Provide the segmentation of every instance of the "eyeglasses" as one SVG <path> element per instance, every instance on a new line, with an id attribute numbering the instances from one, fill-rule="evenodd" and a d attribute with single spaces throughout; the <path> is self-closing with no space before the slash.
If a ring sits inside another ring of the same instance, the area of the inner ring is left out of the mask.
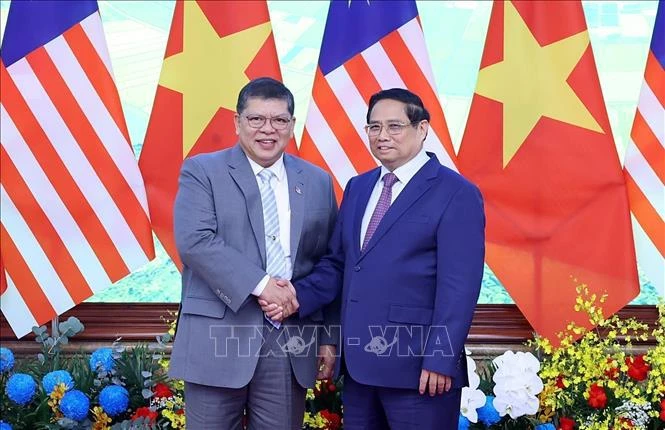
<path id="1" fill-rule="evenodd" d="M 252 128 L 258 129 L 264 126 L 267 120 L 269 120 L 272 127 L 276 130 L 283 130 L 287 128 L 293 119 L 291 118 L 281 116 L 273 117 L 268 118 L 264 116 L 250 114 L 252 115 L 245 115 L 244 117 L 247 121 L 248 125 Z"/>
<path id="2" fill-rule="evenodd" d="M 385 125 L 388 134 L 393 135 L 398 135 L 402 133 L 405 128 L 421 122 L 422 121 L 413 121 L 409 123 L 403 123 L 395 122 Z M 385 124 L 379 123 L 373 123 L 365 125 L 365 129 L 369 137 L 374 137 L 379 136 Z"/>

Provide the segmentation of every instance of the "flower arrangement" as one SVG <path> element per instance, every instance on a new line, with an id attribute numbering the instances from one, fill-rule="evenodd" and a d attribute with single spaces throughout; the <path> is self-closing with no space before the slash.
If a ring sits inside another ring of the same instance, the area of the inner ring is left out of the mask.
<path id="1" fill-rule="evenodd" d="M 601 308 L 606 298 L 590 294 L 585 285 L 579 285 L 575 310 L 585 314 L 594 330 L 572 323 L 559 336 L 557 345 L 538 336 L 526 344 L 536 353 L 508 351 L 493 360 L 490 365 L 478 374 L 475 362 L 467 355 L 470 386 L 463 389 L 459 429 L 491 429 L 582 430 L 665 429 L 665 305 L 659 305 L 659 318 L 655 328 L 651 330 L 647 325 L 634 319 L 621 319 L 617 314 L 606 318 Z M 634 343 L 647 341 L 651 336 L 655 341 L 655 346 L 638 348 Z"/>
<path id="2" fill-rule="evenodd" d="M 314 429 L 337 430 L 342 429 L 342 404 L 341 393 L 343 389 L 343 377 L 336 381 L 331 379 L 321 380 L 317 380 L 313 389 L 308 389 L 306 396 L 306 407 L 303 425 L 303 429 L 309 430 Z"/>
<path id="3" fill-rule="evenodd" d="M 36 340 L 42 344 L 42 350 L 35 359 L 23 359 L 16 361 L 12 352 L 5 348 L 0 349 L 0 404 L 3 419 L 0 423 L 0 430 L 19 429 L 55 428 L 104 430 L 113 428 L 138 429 L 184 428 L 184 404 L 182 383 L 167 380 L 166 369 L 168 362 L 163 353 L 172 335 L 159 336 L 155 344 L 125 348 L 116 341 L 110 348 L 100 348 L 88 356 L 83 354 L 68 356 L 61 355 L 61 345 L 68 343 L 68 339 L 84 329 L 82 324 L 74 317 L 58 325 L 57 333 L 51 336 L 44 327 L 34 328 Z"/>
<path id="4" fill-rule="evenodd" d="M 596 328 L 591 330 L 573 323 L 559 337 L 560 345 L 554 346 L 546 339 L 536 337 L 532 343 L 543 356 L 541 375 L 545 387 L 541 402 L 541 410 L 556 411 L 559 418 L 559 427 L 594 430 L 607 429 L 641 429 L 662 428 L 665 424 L 665 413 L 663 407 L 665 396 L 665 305 L 659 305 L 659 318 L 656 328 L 652 330 L 645 324 L 633 319 L 622 320 L 616 315 L 606 317 L 601 310 L 606 296 L 599 297 L 589 293 L 584 284 L 578 287 L 578 297 L 575 309 L 586 314 L 590 323 Z M 635 341 L 646 341 L 651 333 L 657 344 L 645 352 L 633 346 Z"/>
<path id="5" fill-rule="evenodd" d="M 659 307 L 659 318 L 654 330 L 637 320 L 603 316 L 602 308 L 605 298 L 589 294 L 584 284 L 578 289 L 577 311 L 584 313 L 595 328 L 591 330 L 571 323 L 555 345 L 543 338 L 537 337 L 527 345 L 533 352 L 507 351 L 484 366 L 477 365 L 468 351 L 469 386 L 463 389 L 458 429 L 608 430 L 633 429 L 655 430 L 665 428 L 665 304 Z M 11 350 L 0 347 L 0 430 L 44 428 L 93 429 L 185 429 L 184 382 L 167 379 L 168 357 L 163 353 L 175 330 L 175 320 L 169 321 L 169 331 L 154 344 L 126 349 L 116 342 L 108 348 L 100 348 L 89 355 L 61 356 L 60 347 L 84 328 L 74 317 L 58 325 L 58 332 L 51 337 L 45 327 L 34 328 L 34 332 L 43 349 L 34 360 L 16 360 Z M 328 380 L 316 381 L 316 387 L 307 391 L 303 429 L 343 429 L 342 405 L 343 377 L 336 381 Z M 651 338 L 656 344 L 647 349 L 634 344 Z"/>

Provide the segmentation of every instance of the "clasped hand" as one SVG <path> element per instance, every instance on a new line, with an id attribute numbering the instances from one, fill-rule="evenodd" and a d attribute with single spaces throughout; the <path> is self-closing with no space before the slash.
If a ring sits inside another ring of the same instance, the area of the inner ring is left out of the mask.
<path id="1" fill-rule="evenodd" d="M 296 296 L 296 291 L 290 281 L 281 279 L 270 278 L 268 284 L 262 293 L 258 298 L 258 302 L 266 316 L 275 321 L 282 321 L 297 311 L 299 306 Z"/>

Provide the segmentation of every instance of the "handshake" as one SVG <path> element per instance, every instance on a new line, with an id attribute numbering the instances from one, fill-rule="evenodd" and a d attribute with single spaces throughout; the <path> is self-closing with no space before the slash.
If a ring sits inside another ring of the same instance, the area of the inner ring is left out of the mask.
<path id="1" fill-rule="evenodd" d="M 296 296 L 296 290 L 290 281 L 271 277 L 266 287 L 258 298 L 258 302 L 266 316 L 272 320 L 277 322 L 281 322 L 298 310 L 299 306 Z"/>

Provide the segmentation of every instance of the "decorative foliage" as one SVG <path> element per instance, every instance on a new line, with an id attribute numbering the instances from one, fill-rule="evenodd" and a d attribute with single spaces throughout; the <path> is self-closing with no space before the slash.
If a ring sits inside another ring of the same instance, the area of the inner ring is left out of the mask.
<path id="1" fill-rule="evenodd" d="M 303 429 L 316 429 L 337 430 L 342 428 L 342 411 L 341 393 L 343 389 L 343 377 L 336 381 L 330 379 L 322 380 L 317 380 L 313 389 L 308 389 L 306 396 L 306 407 L 303 425 Z"/>
<path id="2" fill-rule="evenodd" d="M 541 376 L 545 385 L 545 395 L 541 397 L 541 410 L 548 409 L 559 413 L 559 428 L 594 429 L 654 428 L 663 423 L 659 416 L 660 404 L 665 396 L 665 306 L 659 306 L 659 319 L 657 327 L 652 330 L 645 324 L 633 319 L 622 320 L 616 315 L 606 318 L 601 308 L 606 299 L 589 293 L 585 284 L 578 287 L 578 297 L 575 309 L 585 314 L 595 329 L 591 330 L 573 323 L 559 336 L 560 346 L 555 346 L 545 339 L 537 337 L 532 343 L 543 356 Z M 650 334 L 655 338 L 657 346 L 650 348 L 645 355 L 632 344 L 636 341 L 646 341 Z"/>
<path id="3" fill-rule="evenodd" d="M 637 429 L 652 430 L 665 428 L 665 305 L 659 305 L 659 318 L 655 329 L 650 330 L 648 326 L 634 319 L 623 320 L 616 315 L 605 317 L 601 308 L 606 299 L 590 294 L 585 285 L 580 285 L 575 310 L 584 314 L 595 328 L 591 330 L 573 323 L 561 334 L 556 345 L 543 338 L 537 337 L 527 344 L 538 356 L 540 360 L 530 352 L 507 352 L 493 360 L 490 366 L 480 372 L 481 380 L 479 386 L 488 394 L 486 403 L 474 412 L 469 410 L 471 405 L 470 396 L 464 390 L 458 429 L 490 429 L 583 430 L 604 430 Z M 469 366 L 470 391 L 475 385 L 478 372 L 475 363 Z M 646 341 L 650 337 L 656 341 L 656 346 L 638 348 L 632 343 Z M 492 400 L 491 391 L 497 396 Z"/>
<path id="4" fill-rule="evenodd" d="M 11 373 L 14 368 L 14 356 L 10 350 L 2 351 L 5 371 L 0 372 L 0 404 L 4 427 L 0 426 L 0 430 L 12 429 L 53 429 L 57 428 L 107 430 L 112 428 L 127 429 L 163 429 L 184 428 L 184 403 L 182 381 L 167 381 L 166 370 L 168 363 L 164 356 L 167 343 L 171 341 L 172 335 L 159 336 L 156 343 L 126 348 L 116 342 L 109 348 L 101 348 L 88 355 L 62 356 L 61 349 L 71 336 L 83 330 L 83 326 L 75 318 L 59 324 L 58 333 L 50 336 L 45 326 L 33 329 L 38 342 L 42 345 L 41 351 L 35 359 L 22 359 L 15 365 L 26 373 Z M 35 381 L 41 381 L 41 390 Z"/>

